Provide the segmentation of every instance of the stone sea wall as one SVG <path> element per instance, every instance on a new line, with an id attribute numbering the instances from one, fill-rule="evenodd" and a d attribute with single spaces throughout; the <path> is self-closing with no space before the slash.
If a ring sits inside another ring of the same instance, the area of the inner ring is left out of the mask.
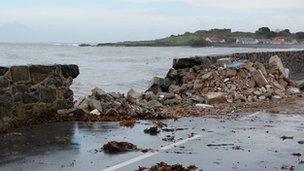
<path id="1" fill-rule="evenodd" d="M 79 69 L 77 65 L 54 65 L 50 66 L 36 65 L 32 65 L 28 66 L 0 67 L 0 131 L 15 124 L 19 124 L 25 121 L 27 122 L 38 116 L 52 114 L 56 114 L 57 110 L 73 107 L 73 91 L 70 89 L 73 79 L 79 75 Z"/>
<path id="2" fill-rule="evenodd" d="M 295 74 L 304 73 L 304 51 L 282 51 L 280 52 L 270 52 L 248 53 L 238 53 L 229 55 L 215 56 L 204 56 L 206 57 L 201 56 L 189 58 L 185 58 L 175 59 L 173 61 L 173 68 L 176 69 L 190 68 L 196 65 L 210 66 L 212 64 L 216 63 L 217 59 L 222 58 L 231 57 L 229 58 L 240 59 L 246 59 L 252 61 L 259 62 L 263 63 L 266 67 L 268 66 L 268 62 L 271 56 L 277 55 L 281 58 L 283 63 L 285 67 L 289 68 L 291 72 L 291 74 Z"/>

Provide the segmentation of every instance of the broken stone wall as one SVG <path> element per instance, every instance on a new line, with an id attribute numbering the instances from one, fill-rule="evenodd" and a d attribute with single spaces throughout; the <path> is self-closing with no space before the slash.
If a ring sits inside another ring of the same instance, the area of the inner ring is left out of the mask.
<path id="1" fill-rule="evenodd" d="M 267 68 L 268 62 L 271 56 L 277 55 L 281 58 L 283 63 L 285 67 L 289 68 L 291 72 L 291 74 L 295 74 L 304 73 L 304 51 L 282 51 L 280 52 L 269 52 L 247 53 L 238 53 L 229 55 L 215 56 L 204 56 L 206 57 L 201 56 L 189 58 L 185 58 L 175 59 L 173 61 L 173 68 L 178 69 L 186 68 L 190 68 L 196 65 L 202 65 L 207 67 L 211 65 L 212 64 L 216 63 L 217 59 L 222 58 L 230 57 L 236 59 L 245 59 L 256 62 L 260 62 L 264 64 Z"/>
<path id="2" fill-rule="evenodd" d="M 44 115 L 55 114 L 58 109 L 63 109 L 73 107 L 73 91 L 70 89 L 73 79 L 79 75 L 79 69 L 77 65 L 54 65 L 50 66 L 34 65 L 30 66 L 22 66 L 0 67 L 0 131 L 4 129 L 23 122 L 27 122 L 36 117 Z"/>

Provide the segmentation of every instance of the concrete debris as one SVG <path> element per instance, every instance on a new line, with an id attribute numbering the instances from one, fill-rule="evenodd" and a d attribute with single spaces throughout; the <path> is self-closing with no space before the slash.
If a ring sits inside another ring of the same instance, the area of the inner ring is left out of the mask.
<path id="1" fill-rule="evenodd" d="M 288 74 L 285 69 L 281 60 L 277 55 L 273 56 L 269 59 L 269 64 L 271 69 L 273 70 L 277 70 L 286 78 L 288 78 Z"/>
<path id="2" fill-rule="evenodd" d="M 112 92 L 108 93 L 99 88 L 94 88 L 91 95 L 85 98 L 75 106 L 88 114 L 92 111 L 96 110 L 106 115 L 111 115 L 115 114 L 121 116 L 125 119 L 129 117 L 140 118 L 145 118 L 153 116 L 153 118 L 162 117 L 175 117 L 181 114 L 196 115 L 205 111 L 216 113 L 220 111 L 224 113 L 234 112 L 228 107 L 234 105 L 245 106 L 240 103 L 251 104 L 257 102 L 263 107 L 265 101 L 271 102 L 272 101 L 276 103 L 284 99 L 295 96 L 299 96 L 302 87 L 296 87 L 296 84 L 284 75 L 283 71 L 284 67 L 281 61 L 278 57 L 272 57 L 269 63 L 272 67 L 263 64 L 258 62 L 253 62 L 246 60 L 237 60 L 227 59 L 219 60 L 216 64 L 206 68 L 205 66 L 195 66 L 191 68 L 175 69 L 171 68 L 165 78 L 154 77 L 147 91 L 140 93 L 132 89 L 128 91 L 127 95 Z M 256 105 L 254 108 L 260 107 Z M 223 64 L 227 67 L 222 67 Z"/>
<path id="3" fill-rule="evenodd" d="M 206 104 L 196 104 L 195 106 L 199 108 L 204 108 L 202 109 L 209 108 L 213 108 L 214 106 Z"/>
<path id="4" fill-rule="evenodd" d="M 135 102 L 137 98 L 138 99 L 141 95 L 141 94 L 137 92 L 132 89 L 130 89 L 127 94 L 127 99 L 131 102 Z"/>
<path id="5" fill-rule="evenodd" d="M 208 92 L 206 95 L 206 101 L 208 104 L 212 104 L 223 103 L 227 102 L 227 100 L 225 94 L 221 92 Z"/>
<path id="6" fill-rule="evenodd" d="M 191 165 L 187 167 L 185 167 L 179 164 L 171 165 L 168 164 L 164 162 L 159 162 L 161 163 L 158 163 L 150 168 L 148 168 L 140 166 L 139 167 L 137 171 L 146 171 L 144 170 L 149 171 L 196 171 L 198 169 L 195 165 Z"/>
<path id="7" fill-rule="evenodd" d="M 102 148 L 105 153 L 115 153 L 128 152 L 137 150 L 137 146 L 131 143 L 126 142 L 122 142 L 112 141 L 105 144 L 104 144 Z"/>
<path id="8" fill-rule="evenodd" d="M 95 109 L 91 111 L 90 114 L 95 115 L 101 115 L 101 113 L 96 109 Z"/>
<path id="9" fill-rule="evenodd" d="M 252 74 L 254 79 L 259 87 L 262 87 L 267 85 L 268 83 L 267 79 L 266 79 L 261 70 L 258 69 L 258 70 L 253 71 Z"/>
<path id="10" fill-rule="evenodd" d="M 291 135 L 284 135 L 280 138 L 283 140 L 289 139 L 293 139 L 294 137 Z"/>
<path id="11" fill-rule="evenodd" d="M 153 127 L 148 128 L 144 130 L 144 133 L 152 135 L 157 135 L 160 131 L 157 126 L 153 126 Z"/>

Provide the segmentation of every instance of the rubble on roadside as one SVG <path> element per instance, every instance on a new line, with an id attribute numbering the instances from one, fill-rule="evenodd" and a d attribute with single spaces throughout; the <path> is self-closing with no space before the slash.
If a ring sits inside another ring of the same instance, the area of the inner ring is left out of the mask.
<path id="1" fill-rule="evenodd" d="M 157 135 L 160 131 L 157 126 L 153 126 L 153 127 L 148 128 L 144 130 L 144 133 L 152 135 Z"/>
<path id="2" fill-rule="evenodd" d="M 122 142 L 112 141 L 105 144 L 104 144 L 102 148 L 105 153 L 117 153 L 128 152 L 138 150 L 137 146 L 131 143 L 126 142 Z"/>
<path id="3" fill-rule="evenodd" d="M 161 162 L 149 168 L 139 166 L 139 167 L 137 171 L 147 171 L 145 170 L 150 171 L 196 171 L 198 169 L 195 165 L 191 165 L 187 167 L 184 167 L 184 166 L 180 164 L 170 165 L 164 162 Z"/>
<path id="4" fill-rule="evenodd" d="M 178 70 L 171 68 L 165 78 L 156 77 L 151 80 L 150 87 L 144 93 L 139 93 L 132 89 L 125 94 L 113 92 L 108 93 L 99 88 L 94 88 L 91 95 L 81 100 L 75 106 L 75 112 L 81 110 L 86 115 L 95 115 L 90 117 L 102 117 L 114 115 L 125 118 L 138 118 L 142 119 L 157 118 L 169 118 L 183 116 L 195 116 L 219 114 L 228 114 L 253 110 L 260 110 L 269 108 L 273 105 L 279 105 L 281 100 L 293 98 L 302 97 L 302 87 L 298 87 L 294 82 L 289 79 L 289 69 L 284 68 L 282 61 L 278 56 L 272 56 L 267 65 L 257 62 L 245 60 L 223 59 L 219 59 L 217 63 L 207 68 L 203 66 L 195 66 L 191 68 L 178 69 Z"/>

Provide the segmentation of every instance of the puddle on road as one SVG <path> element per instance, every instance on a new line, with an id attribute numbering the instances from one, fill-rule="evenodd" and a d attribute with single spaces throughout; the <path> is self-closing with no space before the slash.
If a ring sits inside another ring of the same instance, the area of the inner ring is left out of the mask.
<path id="1" fill-rule="evenodd" d="M 100 151 L 101 146 L 109 141 L 126 141 L 134 144 L 141 148 L 145 148 L 158 150 L 162 147 L 187 138 L 192 134 L 197 134 L 202 135 L 202 137 L 171 149 L 161 151 L 156 155 L 125 167 L 120 170 L 135 170 L 140 166 L 144 166 L 148 167 L 162 161 L 172 164 L 179 163 L 186 165 L 195 165 L 205 170 L 280 170 L 283 165 L 288 166 L 293 166 L 299 170 L 304 170 L 304 164 L 300 164 L 304 158 L 291 155 L 293 153 L 300 153 L 304 155 L 304 145 L 297 142 L 304 139 L 304 116 L 300 115 L 279 115 L 259 114 L 257 115 L 245 115 L 235 118 L 222 119 L 210 118 L 183 118 L 176 121 L 172 120 L 168 120 L 162 121 L 169 126 L 154 137 L 144 133 L 144 129 L 153 126 L 153 121 L 141 121 L 132 128 L 120 127 L 118 122 L 99 122 L 93 123 L 71 122 L 57 123 L 45 125 L 41 125 L 17 131 L 11 134 L 0 135 L 0 170 L 102 170 L 110 166 L 115 165 L 143 154 L 141 151 L 118 154 L 106 154 Z M 281 140 L 282 135 L 291 135 L 294 139 Z"/>

